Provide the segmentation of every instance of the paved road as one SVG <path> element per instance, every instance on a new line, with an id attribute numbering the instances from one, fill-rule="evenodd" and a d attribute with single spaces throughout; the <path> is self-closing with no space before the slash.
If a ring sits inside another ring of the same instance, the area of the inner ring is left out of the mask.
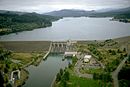
<path id="1" fill-rule="evenodd" d="M 91 74 L 82 74 L 80 71 L 82 64 L 82 58 L 83 60 L 82 56 L 78 56 L 80 55 L 76 56 L 78 57 L 78 60 L 76 64 L 75 63 L 75 68 L 74 68 L 76 73 L 79 77 L 92 78 L 93 78 L 93 75 Z"/>
<path id="2" fill-rule="evenodd" d="M 124 58 L 117 68 L 113 73 L 112 71 L 112 76 L 114 84 L 114 87 L 119 87 L 118 76 L 118 74 L 122 68 L 125 62 L 128 58 L 127 56 L 126 58 Z"/>

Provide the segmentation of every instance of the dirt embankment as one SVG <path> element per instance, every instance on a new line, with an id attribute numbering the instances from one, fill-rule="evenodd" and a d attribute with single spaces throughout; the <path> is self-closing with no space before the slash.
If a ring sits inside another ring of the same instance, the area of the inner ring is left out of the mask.
<path id="1" fill-rule="evenodd" d="M 120 44 L 125 44 L 130 43 L 130 36 L 125 36 L 127 37 L 123 37 L 112 39 L 115 41 L 119 43 Z M 78 41 L 78 43 L 82 44 L 89 43 L 102 42 L 106 40 L 91 40 L 87 41 L 83 40 L 85 41 Z"/>
<path id="2" fill-rule="evenodd" d="M 5 48 L 14 52 L 42 52 L 45 51 L 43 52 L 48 51 L 49 47 L 51 42 L 49 41 L 1 41 L 0 44 L 1 47 Z"/>
<path id="3" fill-rule="evenodd" d="M 122 44 L 126 43 L 130 43 L 130 36 L 126 36 L 128 37 L 117 38 L 113 40 L 117 41 Z"/>

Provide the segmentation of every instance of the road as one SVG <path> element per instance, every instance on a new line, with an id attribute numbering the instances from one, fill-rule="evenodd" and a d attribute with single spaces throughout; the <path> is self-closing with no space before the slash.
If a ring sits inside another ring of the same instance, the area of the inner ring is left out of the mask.
<path id="1" fill-rule="evenodd" d="M 83 57 L 78 55 L 77 58 L 78 56 L 78 60 L 76 64 L 75 65 L 74 70 L 75 68 L 75 73 L 80 77 L 89 78 L 93 78 L 93 75 L 91 74 L 82 74 L 80 71 L 82 65 L 82 61 Z"/>
<path id="2" fill-rule="evenodd" d="M 125 57 L 119 65 L 116 70 L 112 72 L 112 76 L 114 84 L 114 87 L 119 87 L 118 76 L 118 74 L 122 68 L 124 64 L 128 58 L 129 57 Z"/>

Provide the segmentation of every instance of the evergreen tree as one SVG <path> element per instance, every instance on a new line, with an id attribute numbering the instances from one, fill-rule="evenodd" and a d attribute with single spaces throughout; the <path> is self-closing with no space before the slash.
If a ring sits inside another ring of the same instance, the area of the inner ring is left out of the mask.
<path id="1" fill-rule="evenodd" d="M 65 70 L 64 79 L 68 81 L 69 79 L 70 74 L 67 70 L 66 72 Z"/>
<path id="2" fill-rule="evenodd" d="M 0 87 L 4 87 L 4 86 L 3 83 L 4 85 L 4 80 L 1 70 L 0 72 Z"/>
<path id="3" fill-rule="evenodd" d="M 63 73 L 63 69 L 60 69 L 60 74 L 62 77 Z"/>
<path id="4" fill-rule="evenodd" d="M 57 83 L 58 82 L 61 80 L 61 76 L 58 72 L 56 79 Z"/>

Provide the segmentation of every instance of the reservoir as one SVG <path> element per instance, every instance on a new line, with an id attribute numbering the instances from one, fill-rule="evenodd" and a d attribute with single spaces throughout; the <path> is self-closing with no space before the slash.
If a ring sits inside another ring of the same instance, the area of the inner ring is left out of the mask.
<path id="1" fill-rule="evenodd" d="M 0 41 L 47 41 L 47 40 L 51 41 L 55 41 L 72 40 L 100 40 L 116 38 L 127 36 L 130 36 L 130 23 L 124 23 L 116 21 L 110 21 L 111 18 L 97 18 L 79 17 L 76 18 L 70 17 L 66 18 L 64 18 L 57 21 L 53 22 L 51 27 L 35 29 L 31 31 L 25 31 L 16 33 L 12 33 L 12 34 L 0 36 Z"/>

